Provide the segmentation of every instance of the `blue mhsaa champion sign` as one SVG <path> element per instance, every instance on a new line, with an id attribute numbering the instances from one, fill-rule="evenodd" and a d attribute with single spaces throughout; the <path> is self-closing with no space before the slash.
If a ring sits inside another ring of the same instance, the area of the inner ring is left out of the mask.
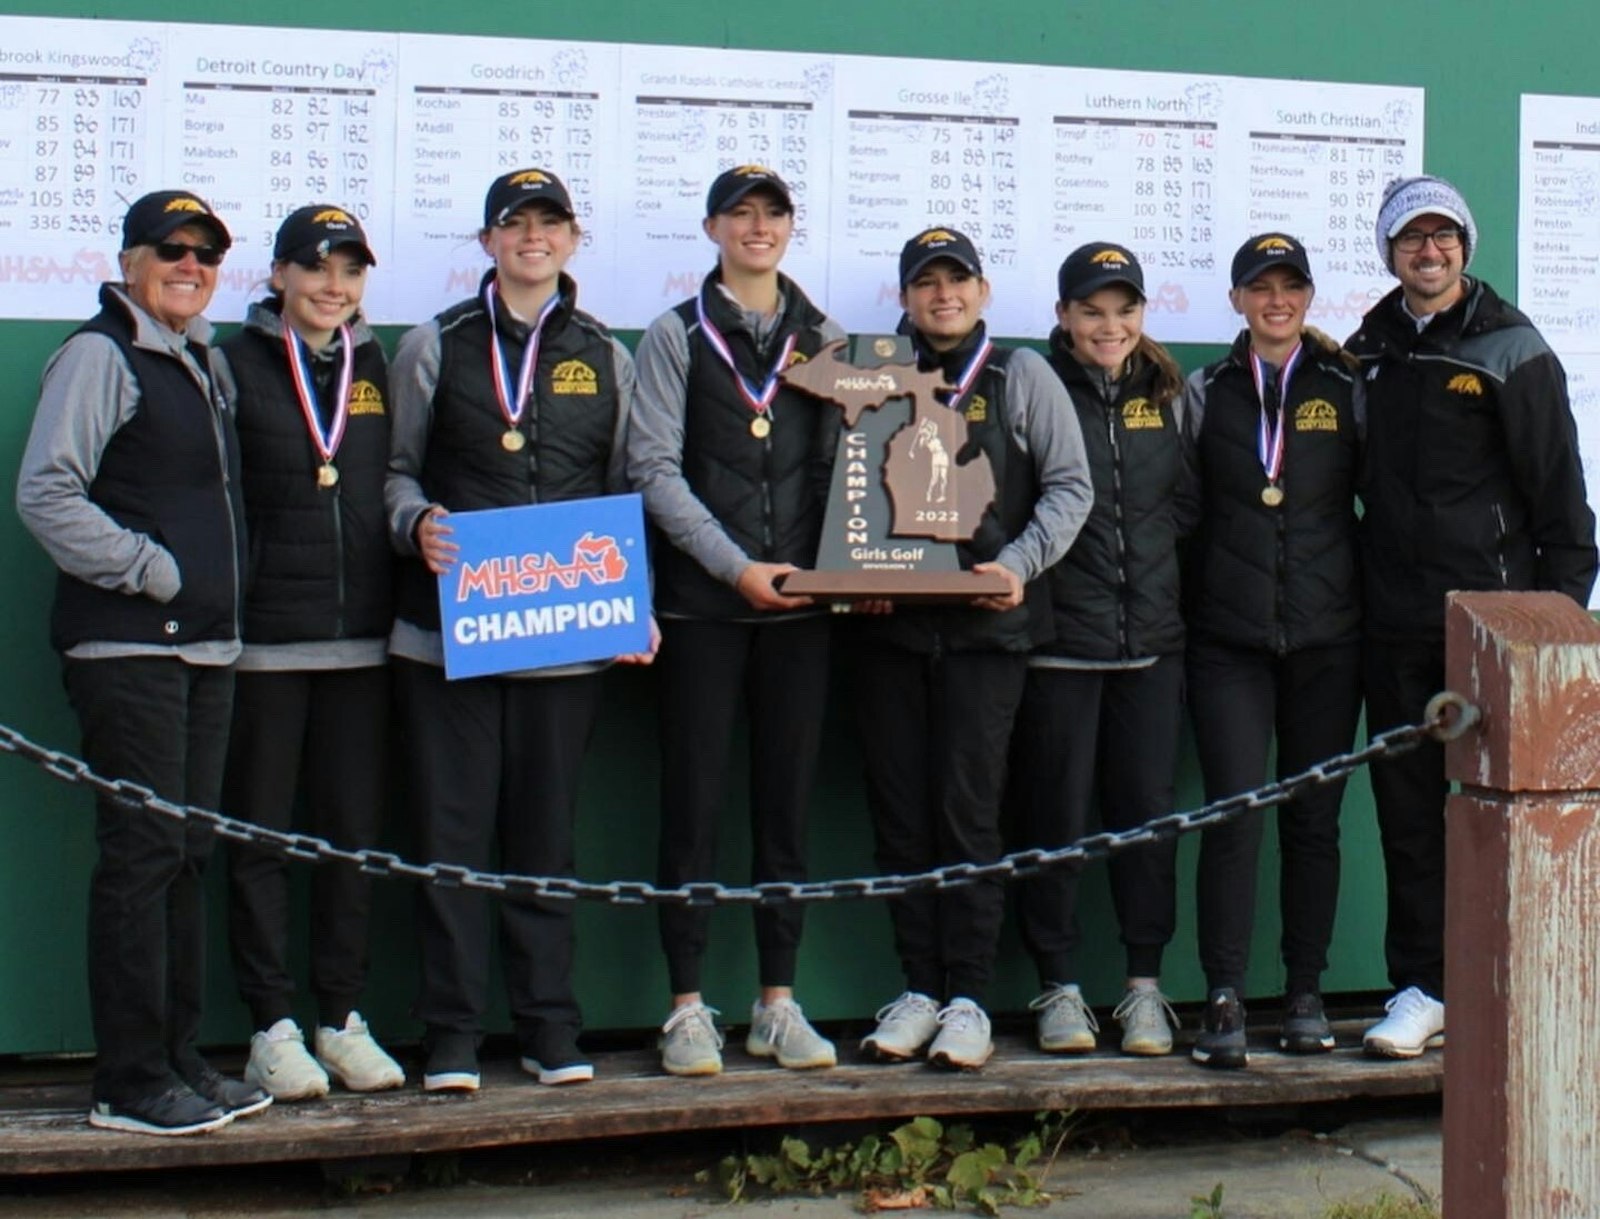
<path id="1" fill-rule="evenodd" d="M 438 578 L 446 676 L 455 679 L 578 663 L 649 649 L 649 582 L 641 497 L 630 494 L 452 514 L 446 520 L 460 549 L 456 565 Z"/>

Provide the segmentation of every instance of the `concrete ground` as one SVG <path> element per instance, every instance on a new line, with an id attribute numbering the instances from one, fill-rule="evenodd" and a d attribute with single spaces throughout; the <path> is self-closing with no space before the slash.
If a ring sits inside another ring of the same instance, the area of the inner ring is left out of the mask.
<path id="1" fill-rule="evenodd" d="M 731 1151 L 769 1149 L 760 1133 L 708 1132 L 689 1138 L 632 1140 L 625 1144 L 570 1145 L 345 1166 L 343 1187 L 331 1184 L 314 1165 L 36 1180 L 0 1180 L 0 1219 L 83 1219 L 220 1219 L 236 1216 L 276 1219 L 313 1214 L 360 1219 L 678 1219 L 729 1214 L 729 1203 L 693 1177 Z M 1059 1156 L 1046 1185 L 1055 1197 L 1040 1213 L 1063 1219 L 1192 1219 L 1193 1200 L 1223 1185 L 1220 1215 L 1228 1219 L 1321 1219 L 1334 1203 L 1390 1197 L 1439 1202 L 1442 1152 L 1437 1100 L 1281 1111 L 1227 1110 L 1088 1115 L 1074 1143 Z M 860 1214 L 860 1197 L 852 1194 L 820 1198 L 758 1197 L 737 1209 L 746 1219 L 843 1219 Z M 797 1131 L 818 1146 L 859 1139 L 868 1129 L 826 1127 Z"/>

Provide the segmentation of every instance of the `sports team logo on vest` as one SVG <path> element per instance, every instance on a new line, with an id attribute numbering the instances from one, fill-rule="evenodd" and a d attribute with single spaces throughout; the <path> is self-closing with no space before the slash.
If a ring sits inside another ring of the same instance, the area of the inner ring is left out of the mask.
<path id="1" fill-rule="evenodd" d="M 1481 382 L 1477 375 L 1472 373 L 1462 373 L 1454 376 L 1447 383 L 1447 389 L 1456 393 L 1468 396 L 1483 396 L 1484 390 Z"/>
<path id="2" fill-rule="evenodd" d="M 367 380 L 359 380 L 352 387 L 349 408 L 350 415 L 384 415 L 386 411 L 382 394 L 374 384 Z"/>
<path id="3" fill-rule="evenodd" d="M 1303 402 L 1296 407 L 1294 418 L 1294 430 L 1298 432 L 1321 431 L 1337 432 L 1338 428 L 1338 417 L 1336 408 L 1330 402 L 1316 397 Z"/>
<path id="4" fill-rule="evenodd" d="M 577 395 L 592 396 L 598 394 L 598 379 L 595 370 L 580 359 L 569 359 L 558 364 L 551 370 L 551 392 L 555 395 Z"/>
<path id="5" fill-rule="evenodd" d="M 965 409 L 965 417 L 968 422 L 977 423 L 986 422 L 988 417 L 988 401 L 983 395 L 974 394 L 969 401 Z"/>
<path id="6" fill-rule="evenodd" d="M 1122 420 L 1124 427 L 1131 430 L 1140 429 L 1161 429 L 1164 425 L 1159 409 L 1147 398 L 1140 397 L 1131 399 L 1122 406 Z"/>

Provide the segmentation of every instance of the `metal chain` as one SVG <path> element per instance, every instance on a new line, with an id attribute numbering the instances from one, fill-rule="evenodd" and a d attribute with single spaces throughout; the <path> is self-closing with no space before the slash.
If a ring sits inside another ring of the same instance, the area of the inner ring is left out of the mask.
<path id="1" fill-rule="evenodd" d="M 766 882 L 740 887 L 704 881 L 663 889 L 644 882 L 591 883 L 571 878 L 491 873 L 443 863 L 413 864 L 392 853 L 371 849 L 347 850 L 315 836 L 271 830 L 206 809 L 170 802 L 141 784 L 102 777 L 79 758 L 37 744 L 13 728 L 0 723 L 0 751 L 28 760 L 65 783 L 87 786 L 103 797 L 168 817 L 207 823 L 224 839 L 254 846 L 294 860 L 349 863 L 374 876 L 411 878 L 432 884 L 532 898 L 597 901 L 618 905 L 672 904 L 692 906 L 757 905 L 900 896 L 913 892 L 948 889 L 981 881 L 1008 881 L 1223 824 L 1246 813 L 1283 803 L 1305 788 L 1342 780 L 1368 762 L 1409 752 L 1426 737 L 1454 739 L 1477 722 L 1478 710 L 1459 696 L 1445 691 L 1430 701 L 1426 720 L 1381 733 L 1363 748 L 1327 759 L 1296 775 L 1187 811 L 1166 815 L 1127 830 L 1090 835 L 1062 848 L 1019 850 L 989 864 L 958 863 L 919 873 L 805 882 Z"/>

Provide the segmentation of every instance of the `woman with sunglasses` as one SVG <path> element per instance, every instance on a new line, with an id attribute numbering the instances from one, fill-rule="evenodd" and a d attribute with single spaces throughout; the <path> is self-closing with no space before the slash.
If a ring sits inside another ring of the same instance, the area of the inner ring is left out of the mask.
<path id="1" fill-rule="evenodd" d="M 218 380 L 234 412 L 240 443 L 250 559 L 223 806 L 229 814 L 272 830 L 289 830 L 298 795 L 304 802 L 311 832 L 350 850 L 374 846 L 386 793 L 390 694 L 386 645 L 392 622 L 392 566 L 382 497 L 389 445 L 388 386 L 384 352 L 359 313 L 373 254 L 358 220 L 340 207 L 320 203 L 291 212 L 276 233 L 269 296 L 251 305 L 242 330 L 220 346 Z M 311 869 L 311 981 L 317 1008 L 313 1058 L 294 1016 L 294 984 L 288 960 L 289 868 L 282 855 L 241 843 L 229 846 L 230 942 L 237 984 L 255 1026 L 245 1077 L 284 1101 L 326 1095 L 331 1075 L 351 1091 L 376 1091 L 404 1083 L 402 1068 L 374 1040 L 356 1007 L 367 977 L 371 879 L 353 865 L 330 863 Z"/>
<path id="2" fill-rule="evenodd" d="M 82 729 L 82 755 L 99 774 L 143 785 L 167 801 L 215 809 L 220 796 L 234 678 L 245 537 L 234 424 L 213 379 L 205 317 L 231 235 L 206 202 L 186 191 L 159 191 L 138 199 L 125 215 L 119 264 L 125 280 L 101 286 L 99 313 L 70 336 L 48 362 L 16 489 L 18 514 L 60 569 L 50 623 L 52 644 L 61 653 L 65 690 Z M 101 794 L 96 801 L 97 860 L 90 885 L 87 958 L 96 1055 L 90 1125 L 154 1135 L 181 1135 L 211 1130 L 272 1103 L 269 1093 L 219 1076 L 198 1054 L 206 945 L 203 871 L 214 837 L 208 825 L 163 816 Z"/>
<path id="3" fill-rule="evenodd" d="M 625 490 L 623 440 L 634 379 L 632 359 L 603 325 L 576 307 L 577 285 L 565 269 L 583 238 L 567 188 L 550 170 L 523 169 L 502 174 L 487 190 L 479 243 L 492 262 L 476 293 L 403 336 L 392 368 L 393 433 L 386 493 L 391 539 L 401 554 L 391 655 L 402 727 L 407 785 L 423 858 L 482 870 L 497 859 L 505 872 L 550 876 L 572 875 L 579 771 L 599 705 L 604 662 L 593 662 L 453 681 L 445 680 L 437 578 L 457 563 L 450 513 L 600 496 Z M 489 898 L 483 892 L 429 885 L 418 887 L 422 988 L 414 1010 L 426 1026 L 425 1091 L 474 1091 L 480 1084 L 477 1047 L 482 1037 L 490 961 Z M 582 1018 L 573 988 L 572 903 L 507 895 L 499 900 L 503 969 L 523 1070 L 548 1086 L 590 1080 L 594 1069 L 577 1045 Z"/>
<path id="4" fill-rule="evenodd" d="M 1049 337 L 1050 363 L 1070 397 L 1085 439 L 1094 480 L 1094 506 L 1070 551 L 1047 573 L 1049 641 L 1029 656 L 1028 679 L 1013 745 L 1010 802 L 1019 844 L 1057 849 L 1084 835 L 1097 794 L 1102 826 L 1109 831 L 1125 830 L 1172 811 L 1181 715 L 1184 631 L 1179 595 L 1178 541 L 1194 524 L 1193 460 L 1181 428 L 1182 373 L 1169 354 L 1144 331 L 1145 293 L 1142 267 L 1131 250 L 1100 241 L 1073 250 L 1058 270 L 1057 325 Z M 1170 1053 L 1174 1017 L 1158 986 L 1163 953 L 1174 932 L 1176 911 L 1175 843 L 1169 841 L 1119 852 L 1109 862 L 1109 878 L 1126 960 L 1126 987 L 1117 1009 L 1123 1053 L 1144 1056 Z M 1065 867 L 1024 880 L 1019 887 L 1020 927 L 1044 989 L 1034 1001 L 1039 1046 L 1049 1052 L 1081 1053 L 1095 1049 L 1097 1026 L 1075 980 L 1077 867 Z"/>
<path id="5" fill-rule="evenodd" d="M 1304 246 L 1286 233 L 1263 233 L 1245 240 L 1233 258 L 1231 303 L 1246 323 L 1228 355 L 1191 375 L 1185 390 L 1185 422 L 1199 455 L 1202 497 L 1201 521 L 1189 558 L 1189 703 L 1207 800 L 1253 789 L 1266 781 L 1269 748 L 1276 737 L 1278 776 L 1291 775 L 1351 747 L 1360 705 L 1361 603 L 1356 552 L 1355 479 L 1364 418 L 1363 394 L 1353 358 L 1305 322 L 1315 292 Z M 1283 955 L 1288 978 L 1279 1047 L 1294 1053 L 1323 1053 L 1334 1045 L 1319 993 L 1332 935 L 1339 880 L 1338 822 L 1343 780 L 1314 786 L 1278 808 Z M 1259 810 L 1203 832 L 1198 871 L 1198 939 L 1209 999 L 1192 1057 L 1205 1066 L 1240 1069 L 1249 1063 L 1242 1001 L 1255 912 L 1257 860 L 1265 821 Z"/>

